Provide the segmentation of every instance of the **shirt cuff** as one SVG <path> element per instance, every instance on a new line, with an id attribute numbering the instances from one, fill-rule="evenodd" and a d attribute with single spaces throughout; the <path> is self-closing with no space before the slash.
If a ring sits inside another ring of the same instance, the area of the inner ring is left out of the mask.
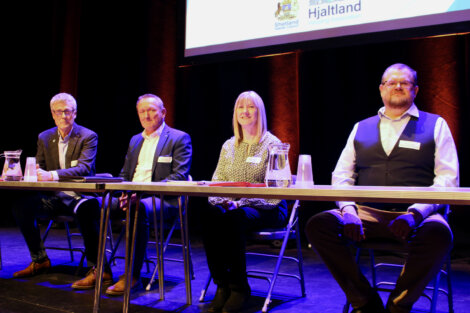
<path id="1" fill-rule="evenodd" d="M 59 177 L 57 171 L 53 171 L 49 172 L 52 174 L 52 180 L 54 181 L 58 181 L 59 179 Z"/>
<path id="2" fill-rule="evenodd" d="M 358 214 L 358 209 L 357 205 L 353 202 L 349 202 L 351 203 L 347 203 L 347 204 L 340 207 L 340 211 L 342 215 L 343 213 L 344 208 L 348 207 L 349 206 L 354 207 L 355 212 Z"/>
<path id="3" fill-rule="evenodd" d="M 416 203 L 418 204 L 414 204 L 408 208 L 407 212 L 416 212 L 420 214 L 423 218 L 424 219 L 430 215 L 436 212 L 439 207 L 439 205 L 437 204 L 430 204 Z"/>
<path id="4" fill-rule="evenodd" d="M 347 201 L 337 201 L 336 203 L 338 208 L 342 210 L 343 207 L 344 209 L 344 207 L 349 205 L 354 206 L 357 208 L 356 204 L 355 202 Z"/>

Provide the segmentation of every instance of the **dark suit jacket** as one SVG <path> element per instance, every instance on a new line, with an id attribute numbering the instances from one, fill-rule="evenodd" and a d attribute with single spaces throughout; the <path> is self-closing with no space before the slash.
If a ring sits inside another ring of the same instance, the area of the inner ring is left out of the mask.
<path id="1" fill-rule="evenodd" d="M 75 123 L 71 132 L 65 159 L 65 169 L 60 169 L 58 146 L 59 136 L 57 127 L 52 128 L 39 134 L 37 144 L 36 162 L 38 163 L 40 168 L 49 171 L 56 170 L 59 176 L 87 176 L 95 174 L 95 162 L 97 150 L 98 137 L 96 133 Z M 64 204 L 69 205 L 73 205 L 73 198 L 60 192 L 55 194 L 61 199 Z"/>
<path id="2" fill-rule="evenodd" d="M 153 162 L 152 173 L 152 181 L 157 182 L 169 180 L 187 180 L 189 174 L 192 157 L 192 149 L 191 138 L 187 133 L 177 130 L 165 125 L 158 142 Z M 135 171 L 141 148 L 144 140 L 141 134 L 137 134 L 131 138 L 123 167 L 119 176 L 128 181 L 132 181 Z M 174 205 L 176 202 L 175 198 L 166 197 L 167 201 Z"/>
<path id="3" fill-rule="evenodd" d="M 95 162 L 97 150 L 98 137 L 96 133 L 86 128 L 74 123 L 70 136 L 65 161 L 65 169 L 60 169 L 58 146 L 59 136 L 57 127 L 52 128 L 39 134 L 38 138 L 36 160 L 40 168 L 49 171 L 56 170 L 59 176 L 86 176 L 95 174 Z"/>

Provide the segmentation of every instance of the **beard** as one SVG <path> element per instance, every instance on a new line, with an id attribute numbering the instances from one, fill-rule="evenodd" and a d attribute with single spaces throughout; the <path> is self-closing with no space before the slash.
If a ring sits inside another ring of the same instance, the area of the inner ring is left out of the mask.
<path id="1" fill-rule="evenodd" d="M 413 99 L 404 95 L 396 95 L 391 94 L 387 99 L 383 99 L 388 105 L 389 107 L 394 108 L 406 108 L 411 106 L 413 101 Z"/>

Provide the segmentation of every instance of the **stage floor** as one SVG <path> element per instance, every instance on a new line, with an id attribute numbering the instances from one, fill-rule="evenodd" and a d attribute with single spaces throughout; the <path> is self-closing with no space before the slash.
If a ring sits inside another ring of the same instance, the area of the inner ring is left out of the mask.
<path id="1" fill-rule="evenodd" d="M 53 267 L 49 273 L 29 278 L 13 279 L 12 273 L 29 265 L 30 257 L 23 239 L 17 228 L 0 228 L 0 240 L 3 264 L 3 268 L 0 272 L 0 313 L 19 312 L 51 313 L 60 312 L 72 312 L 77 313 L 92 312 L 93 304 L 93 290 L 75 291 L 70 288 L 71 283 L 82 277 L 74 275 L 80 258 L 80 253 L 75 253 L 75 261 L 71 262 L 69 252 L 53 250 L 48 251 Z M 276 285 L 270 312 L 307 312 L 340 313 L 346 298 L 324 265 L 312 250 L 303 248 L 307 296 L 303 299 L 300 295 L 300 287 L 296 280 L 281 277 Z M 199 238 L 192 238 L 192 255 L 196 278 L 192 282 L 192 298 L 193 304 L 189 306 L 185 304 L 185 289 L 182 263 L 165 262 L 165 300 L 159 301 L 157 284 L 149 292 L 142 288 L 132 294 L 130 312 L 205 312 L 216 288 L 211 283 L 204 303 L 199 302 L 200 292 L 207 278 L 208 272 L 204 252 Z M 470 312 L 470 260 L 466 258 L 454 258 L 452 264 L 452 278 L 454 294 L 454 307 L 456 313 Z M 268 286 L 264 280 L 250 279 L 253 295 L 247 307 L 243 312 L 260 312 L 264 301 L 263 295 Z M 101 304 L 101 312 L 122 312 L 122 297 L 109 297 L 103 294 Z M 65 245 L 65 230 L 53 228 L 47 241 L 48 245 Z M 115 281 L 123 272 L 123 260 L 118 260 L 112 268 Z M 429 301 L 423 298 L 415 306 L 412 312 L 424 312 L 429 305 Z M 447 298 L 440 294 L 438 304 L 438 312 L 448 312 Z M 250 249 L 269 251 L 276 250 L 268 245 L 258 243 L 250 245 Z M 248 258 L 248 265 L 268 268 L 272 264 Z M 180 250 L 173 248 L 168 251 L 168 256 L 180 256 Z M 147 284 L 150 275 L 143 266 L 143 282 Z M 378 256 L 376 260 L 381 261 L 396 258 L 396 256 Z M 378 278 L 396 277 L 396 274 L 388 271 Z M 368 257 L 364 255 L 363 260 L 364 270 L 368 273 L 367 265 Z M 287 254 L 291 255 L 295 254 L 295 249 L 288 249 Z M 294 272 L 295 268 L 289 265 L 285 270 Z M 386 301 L 388 293 L 381 293 L 382 299 Z M 81 238 L 76 238 L 76 244 L 81 246 Z M 149 248 L 149 254 L 154 255 L 153 250 Z M 121 254 L 124 245 L 120 245 Z M 85 268 L 81 274 L 85 274 Z"/>

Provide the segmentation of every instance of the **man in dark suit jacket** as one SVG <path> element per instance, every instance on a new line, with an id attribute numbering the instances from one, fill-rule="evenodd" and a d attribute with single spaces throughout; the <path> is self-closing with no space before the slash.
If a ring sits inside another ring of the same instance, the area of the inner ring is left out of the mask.
<path id="1" fill-rule="evenodd" d="M 137 112 L 144 131 L 132 137 L 130 141 L 124 164 L 119 176 L 126 181 L 143 182 L 157 182 L 171 180 L 188 180 L 192 156 L 192 148 L 191 139 L 188 134 L 165 125 L 166 110 L 161 99 L 153 94 L 146 94 L 138 98 L 137 105 Z M 139 280 L 149 236 L 149 218 L 153 212 L 151 196 L 142 199 L 139 209 L 138 227 L 135 242 L 135 253 L 131 287 L 136 286 Z M 177 197 L 165 197 L 164 205 L 160 204 L 160 199 L 156 199 L 156 210 L 164 209 L 163 214 L 166 220 L 173 218 L 178 214 L 177 205 Z M 78 289 L 85 289 L 81 286 L 94 287 L 96 278 L 93 272 L 83 279 L 74 283 L 72 287 Z M 123 276 L 118 282 L 106 290 L 107 295 L 122 295 L 125 287 L 125 281 Z M 119 207 L 125 211 L 129 200 L 132 204 L 136 201 L 134 194 L 128 199 L 125 193 L 119 199 Z M 111 274 L 109 266 L 105 266 L 104 277 Z M 132 226 L 134 221 L 130 221 Z"/>
<path id="2" fill-rule="evenodd" d="M 39 134 L 38 138 L 36 159 L 37 163 L 37 173 L 39 181 L 49 181 L 58 180 L 60 176 L 79 175 L 83 176 L 95 174 L 95 162 L 98 138 L 96 133 L 75 123 L 77 112 L 76 100 L 68 93 L 59 93 L 52 98 L 50 104 L 52 116 L 57 126 Z M 88 200 L 81 195 L 71 192 L 53 192 L 49 193 L 32 193 L 26 197 L 22 196 L 14 206 L 13 213 L 29 248 L 32 260 L 31 264 L 25 269 L 14 273 L 13 277 L 22 277 L 35 275 L 48 270 L 51 264 L 44 247 L 36 221 L 37 216 L 72 215 L 83 202 Z"/>

